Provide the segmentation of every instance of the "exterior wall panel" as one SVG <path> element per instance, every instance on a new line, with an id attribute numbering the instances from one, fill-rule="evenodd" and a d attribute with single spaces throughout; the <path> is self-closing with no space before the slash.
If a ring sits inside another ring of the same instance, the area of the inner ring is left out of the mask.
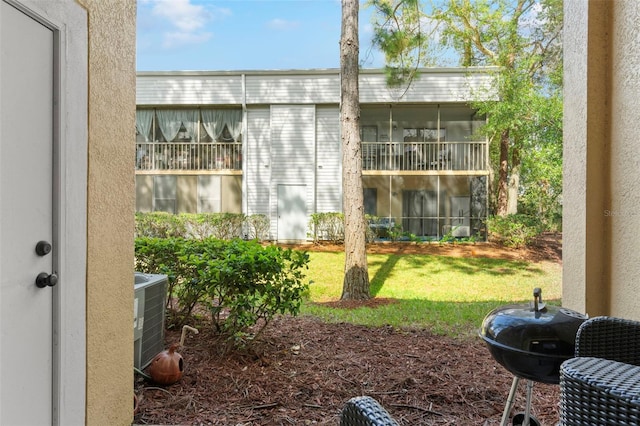
<path id="1" fill-rule="evenodd" d="M 309 104 L 338 103 L 340 99 L 340 86 L 339 77 L 336 73 L 328 75 L 324 74 L 316 75 L 256 75 L 248 76 L 246 81 L 247 89 L 247 104 Z"/>
<path id="2" fill-rule="evenodd" d="M 241 105 L 243 101 L 243 76 L 245 77 L 246 105 L 285 104 L 340 104 L 340 78 L 338 69 L 331 70 L 228 72 L 142 72 L 137 75 L 137 105 Z M 412 82 L 409 91 L 406 87 L 388 88 L 383 71 L 362 70 L 360 74 L 360 102 L 365 103 L 414 102 L 456 102 L 468 100 L 475 96 L 482 96 L 489 87 L 492 78 L 486 69 L 472 70 L 468 72 L 448 69 L 426 69 Z"/>
<path id="3" fill-rule="evenodd" d="M 137 105 L 238 105 L 242 103 L 242 76 L 238 75 L 202 76 L 188 76 L 138 75 L 137 82 Z"/>
<path id="4" fill-rule="evenodd" d="M 471 99 L 475 96 L 485 97 L 491 82 L 491 76 L 485 73 L 435 72 L 425 72 L 412 82 L 409 90 L 404 86 L 393 88 L 387 86 L 385 76 L 378 73 L 374 74 L 360 73 L 360 103 L 431 102 L 460 102 Z"/>
<path id="5" fill-rule="evenodd" d="M 316 111 L 317 122 L 316 127 L 317 148 L 316 155 L 317 159 L 316 176 L 317 185 L 316 194 L 316 205 L 315 212 L 335 212 L 342 211 L 342 177 L 341 156 L 342 150 L 341 145 L 339 111 L 338 107 L 318 107 Z"/>
<path id="6" fill-rule="evenodd" d="M 307 191 L 306 207 L 307 217 L 313 205 L 313 195 L 315 191 L 314 172 L 316 167 L 315 156 L 315 106 L 287 105 L 279 106 L 274 104 L 271 108 L 271 138 L 272 144 L 271 159 L 272 169 L 270 214 L 272 231 L 277 236 L 278 194 L 278 185 L 285 184 L 306 185 Z"/>
<path id="7" fill-rule="evenodd" d="M 247 132 L 244 149 L 246 160 L 246 169 L 243 177 L 246 182 L 246 189 L 247 209 L 246 214 L 250 215 L 259 214 L 269 215 L 270 196 L 269 195 L 269 185 L 271 178 L 271 160 L 270 147 L 271 143 L 270 130 L 270 112 L 268 107 L 261 107 L 247 109 Z"/>

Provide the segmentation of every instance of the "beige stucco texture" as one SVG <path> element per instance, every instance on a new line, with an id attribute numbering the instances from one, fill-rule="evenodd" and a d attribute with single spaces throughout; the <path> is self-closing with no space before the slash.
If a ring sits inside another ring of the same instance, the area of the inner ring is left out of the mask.
<path id="1" fill-rule="evenodd" d="M 135 72 L 136 4 L 134 0 L 77 0 L 87 9 L 89 17 L 89 108 L 88 174 L 87 285 L 87 402 L 86 425 L 130 425 L 133 417 L 133 355 L 132 351 L 133 331 L 133 240 L 135 197 L 134 172 L 135 147 L 129 142 L 134 139 L 135 119 Z"/>
<path id="2" fill-rule="evenodd" d="M 638 124 L 640 120 L 640 33 L 636 30 L 640 17 L 640 3 L 635 0 L 565 0 L 564 62 L 565 66 L 564 99 L 564 143 L 563 258 L 563 305 L 590 315 L 611 315 L 640 320 L 640 239 L 637 231 L 640 227 L 640 140 L 638 136 Z"/>

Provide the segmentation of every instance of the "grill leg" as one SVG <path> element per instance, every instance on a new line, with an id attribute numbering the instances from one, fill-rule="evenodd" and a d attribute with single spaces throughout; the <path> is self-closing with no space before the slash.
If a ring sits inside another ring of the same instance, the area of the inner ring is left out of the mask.
<path id="1" fill-rule="evenodd" d="M 512 385 L 508 397 L 503 414 L 500 425 L 503 426 L 508 426 L 509 415 L 514 405 L 515 401 L 515 393 L 517 389 L 519 382 L 520 378 L 514 375 Z"/>
<path id="2" fill-rule="evenodd" d="M 529 426 L 530 424 L 531 408 L 531 404 L 533 385 L 533 381 L 531 380 L 527 380 L 526 387 L 526 402 L 525 415 L 524 420 L 522 424 L 524 426 Z"/>

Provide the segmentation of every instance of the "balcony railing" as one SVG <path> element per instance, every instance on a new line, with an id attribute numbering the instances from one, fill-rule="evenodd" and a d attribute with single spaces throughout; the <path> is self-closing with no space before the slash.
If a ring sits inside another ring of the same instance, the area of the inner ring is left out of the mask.
<path id="1" fill-rule="evenodd" d="M 242 170 L 242 145 L 238 143 L 221 143 L 217 142 L 211 143 L 181 143 L 150 142 L 146 143 L 136 143 L 136 170 Z"/>
<path id="2" fill-rule="evenodd" d="M 382 171 L 386 170 L 409 171 L 441 170 L 446 171 L 486 171 L 487 163 L 486 143 L 482 142 L 362 142 L 363 171 Z M 173 170 L 242 170 L 242 145 L 238 143 L 202 143 L 149 142 L 147 143 L 136 143 L 136 170 L 152 171 Z"/>
<path id="3" fill-rule="evenodd" d="M 486 142 L 362 142 L 363 170 L 367 171 L 384 170 L 392 170 L 415 171 L 432 170 L 479 171 L 486 170 L 487 164 Z"/>

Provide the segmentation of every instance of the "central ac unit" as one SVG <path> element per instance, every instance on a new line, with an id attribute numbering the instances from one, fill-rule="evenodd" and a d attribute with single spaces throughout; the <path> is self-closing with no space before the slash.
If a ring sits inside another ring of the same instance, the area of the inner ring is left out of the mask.
<path id="1" fill-rule="evenodd" d="M 136 272 L 134 279 L 134 367 L 141 370 L 147 367 L 156 355 L 164 349 L 165 310 L 168 281 L 167 275 L 155 274 L 145 274 Z"/>

